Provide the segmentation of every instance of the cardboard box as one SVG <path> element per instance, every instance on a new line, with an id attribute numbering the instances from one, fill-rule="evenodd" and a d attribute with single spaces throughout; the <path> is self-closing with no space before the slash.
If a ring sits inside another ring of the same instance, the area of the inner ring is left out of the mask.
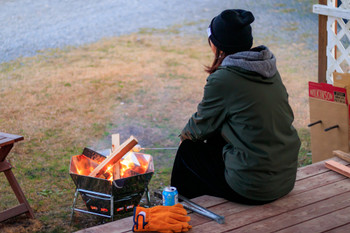
<path id="1" fill-rule="evenodd" d="M 342 150 L 348 152 L 349 150 L 349 114 L 349 108 L 346 88 L 336 87 L 330 84 L 309 82 L 309 95 L 310 117 L 310 123 L 320 122 L 310 127 L 311 137 L 312 163 L 317 162 L 333 157 L 332 151 L 337 150 Z M 330 130 L 326 131 L 324 130 L 334 126 L 338 126 Z"/>
<path id="2" fill-rule="evenodd" d="M 345 88 L 347 92 L 347 99 L 349 99 L 350 97 L 350 73 L 340 73 L 334 72 L 333 75 L 334 86 L 338 87 Z"/>

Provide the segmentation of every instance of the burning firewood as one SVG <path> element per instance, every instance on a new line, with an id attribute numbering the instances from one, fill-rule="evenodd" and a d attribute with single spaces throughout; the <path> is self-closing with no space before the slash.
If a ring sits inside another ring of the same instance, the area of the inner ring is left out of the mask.
<path id="1" fill-rule="evenodd" d="M 89 175 L 90 176 L 94 177 L 98 177 L 104 174 L 106 171 L 108 167 L 113 165 L 117 162 L 128 152 L 138 143 L 137 139 L 132 136 L 121 145 L 113 151 L 111 155 L 110 155 L 93 170 Z"/>

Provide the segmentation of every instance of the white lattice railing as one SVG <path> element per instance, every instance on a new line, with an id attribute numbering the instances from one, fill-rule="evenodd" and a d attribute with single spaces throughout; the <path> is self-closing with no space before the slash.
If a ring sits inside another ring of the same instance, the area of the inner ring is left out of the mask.
<path id="1" fill-rule="evenodd" d="M 313 12 L 319 14 L 328 16 L 327 23 L 327 46 L 326 50 L 327 60 L 327 70 L 326 75 L 327 83 L 333 83 L 333 72 L 346 73 L 350 73 L 350 0 L 328 0 L 327 6 L 318 4 L 313 6 Z"/>

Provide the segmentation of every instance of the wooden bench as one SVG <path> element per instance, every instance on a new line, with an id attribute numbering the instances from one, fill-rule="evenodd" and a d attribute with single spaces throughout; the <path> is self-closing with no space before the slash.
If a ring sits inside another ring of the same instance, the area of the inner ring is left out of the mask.
<path id="1" fill-rule="evenodd" d="M 292 192 L 275 202 L 259 206 L 250 206 L 229 202 L 224 199 L 208 196 L 202 196 L 191 200 L 218 214 L 225 216 L 225 224 L 219 224 L 195 213 L 190 213 L 191 219 L 190 224 L 194 227 L 188 232 L 199 233 L 208 232 L 212 233 L 221 232 L 279 232 L 321 232 L 325 231 L 338 232 L 350 232 L 350 179 L 326 168 L 323 161 L 307 166 L 298 169 L 296 184 Z M 79 231 L 79 233 L 88 233 L 90 232 L 99 233 L 133 232 L 131 230 L 133 223 L 132 217 L 128 217 L 117 221 Z M 338 158 L 331 158 L 334 160 L 345 165 L 350 166 L 348 163 Z"/>
<path id="2" fill-rule="evenodd" d="M 29 218 L 34 218 L 34 214 L 30 206 L 25 197 L 23 192 L 14 175 L 12 171 L 11 172 L 12 167 L 10 163 L 5 160 L 7 156 L 11 150 L 14 144 L 15 143 L 24 139 L 23 137 L 18 135 L 8 134 L 0 132 L 0 172 L 4 172 L 4 173 L 20 204 L 10 209 L 4 211 L 0 213 L 0 222 L 4 221 L 12 217 L 25 213 Z"/>

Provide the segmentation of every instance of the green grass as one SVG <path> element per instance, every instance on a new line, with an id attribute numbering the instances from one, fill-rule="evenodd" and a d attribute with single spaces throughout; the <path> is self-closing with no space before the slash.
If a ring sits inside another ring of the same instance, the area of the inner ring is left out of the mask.
<path id="1" fill-rule="evenodd" d="M 295 22 L 291 22 L 291 23 L 287 25 L 284 27 L 282 27 L 282 30 L 287 31 L 296 31 L 300 28 L 299 27 L 298 28 L 299 24 Z"/>
<path id="2" fill-rule="evenodd" d="M 178 30 L 182 27 L 179 25 L 174 25 L 174 26 L 166 28 L 140 28 L 138 33 L 141 34 L 147 34 L 149 35 L 162 33 L 169 34 L 179 34 L 180 32 L 180 30 Z"/>
<path id="3" fill-rule="evenodd" d="M 149 35 L 158 34 L 166 34 L 175 35 L 180 33 L 181 28 L 185 27 L 198 25 L 204 22 L 206 22 L 206 20 L 201 20 L 197 21 L 186 21 L 181 24 L 176 24 L 163 28 L 140 28 L 138 32 L 138 34 L 145 34 Z"/>
<path id="4" fill-rule="evenodd" d="M 284 3 L 277 3 L 273 5 L 276 7 L 284 7 L 287 5 Z"/>
<path id="5" fill-rule="evenodd" d="M 287 13 L 296 12 L 296 9 L 292 8 L 287 8 L 279 10 L 279 11 L 283 13 Z"/>
<path id="6" fill-rule="evenodd" d="M 308 165 L 312 163 L 311 152 L 311 140 L 310 131 L 307 129 L 299 129 L 298 132 L 301 142 L 301 147 L 300 149 L 298 162 L 298 166 L 304 166 Z"/>

